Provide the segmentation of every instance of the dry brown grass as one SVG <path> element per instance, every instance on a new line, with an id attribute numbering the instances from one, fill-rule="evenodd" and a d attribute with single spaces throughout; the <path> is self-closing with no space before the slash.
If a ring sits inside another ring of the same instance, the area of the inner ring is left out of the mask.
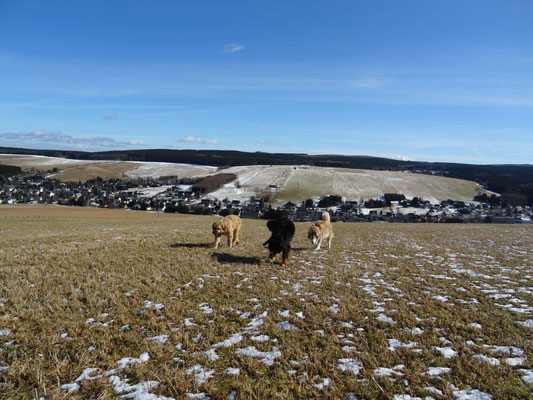
<path id="1" fill-rule="evenodd" d="M 25 171 L 36 169 L 41 169 L 51 171 L 57 167 L 58 172 L 50 176 L 63 182 L 72 181 L 80 181 L 84 182 L 90 179 L 94 179 L 98 177 L 122 179 L 126 173 L 137 168 L 140 164 L 136 163 L 119 161 L 91 161 L 71 160 L 59 158 L 34 156 L 30 155 L 16 155 L 0 154 L 0 164 L 7 164 L 21 167 Z"/>
<path id="2" fill-rule="evenodd" d="M 212 249 L 211 225 L 215 218 L 53 207 L 0 207 L 0 329 L 10 328 L 10 333 L 0 337 L 0 365 L 9 367 L 0 380 L 0 398 L 113 398 L 117 396 L 107 378 L 80 381 L 78 392 L 70 394 L 58 387 L 76 380 L 84 369 L 95 367 L 100 373 L 117 367 L 117 360 L 147 352 L 151 359 L 114 373 L 121 379 L 128 378 L 130 386 L 151 379 L 160 385 L 150 393 L 181 399 L 188 393 L 204 393 L 214 399 L 222 399 L 235 390 L 236 399 L 283 399 L 298 398 L 347 399 L 350 392 L 361 398 L 393 398 L 394 394 L 431 395 L 423 388 L 433 386 L 444 393 L 433 398 L 453 398 L 453 392 L 471 387 L 499 398 L 527 399 L 533 389 L 522 380 L 523 373 L 505 363 L 505 357 L 482 345 L 509 345 L 524 349 L 522 369 L 532 369 L 531 329 L 518 323 L 532 318 L 533 229 L 525 226 L 454 225 L 334 224 L 335 238 L 331 251 L 313 252 L 306 238 L 307 224 L 298 224 L 289 268 L 266 262 L 266 251 L 260 245 L 269 234 L 263 221 L 243 220 L 242 244 L 234 249 Z M 235 352 L 250 346 L 266 352 L 277 346 L 282 355 L 270 366 Z M 235 333 L 242 333 L 242 342 L 216 349 L 218 360 L 211 360 L 203 353 Z M 197 364 L 214 371 L 212 377 L 199 386 L 186 371 Z M 342 357 L 360 360 L 362 367 L 357 377 L 336 369 Z M 402 363 L 401 376 L 377 377 L 375 370 L 381 367 L 393 368 Z M 404 347 L 390 352 L 388 339 L 416 343 L 417 352 Z M 427 376 L 428 367 L 451 367 L 440 379 Z M 262 324 L 254 330 L 245 330 L 252 319 L 267 311 Z M 446 360 L 434 347 L 452 347 L 458 354 Z M 498 367 L 471 357 L 478 353 L 500 360 Z M 163 346 L 147 339 L 165 333 L 169 339 Z M 276 323 L 288 321 L 300 330 L 282 331 Z M 267 343 L 251 341 L 254 332 L 271 337 Z M 160 311 L 144 307 L 146 300 L 165 305 Z M 241 369 L 238 377 L 224 374 L 228 366 Z M 376 317 L 381 313 L 393 319 L 394 324 L 379 321 Z M 322 390 L 314 386 L 325 378 L 332 380 Z M 87 318 L 103 323 L 114 320 L 106 326 L 92 326 Z M 213 313 L 203 313 L 201 303 L 207 303 Z M 424 331 L 418 335 L 405 330 L 417 327 Z M 279 315 L 280 310 L 289 310 L 289 316 Z M 194 318 L 190 327 L 184 319 Z M 481 330 L 469 324 L 480 323 Z"/>
<path id="3" fill-rule="evenodd" d="M 71 181 L 85 181 L 99 177 L 106 178 L 122 179 L 127 172 L 137 167 L 137 164 L 125 162 L 101 162 L 99 163 L 95 163 L 70 166 L 53 175 L 53 178 L 64 182 Z"/>

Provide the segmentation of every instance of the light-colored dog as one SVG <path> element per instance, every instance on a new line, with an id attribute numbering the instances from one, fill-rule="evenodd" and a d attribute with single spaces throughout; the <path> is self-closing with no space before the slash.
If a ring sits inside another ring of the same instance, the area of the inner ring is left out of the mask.
<path id="1" fill-rule="evenodd" d="M 322 216 L 322 220 L 317 222 L 310 227 L 308 233 L 308 238 L 315 246 L 315 250 L 319 250 L 323 240 L 326 239 L 328 240 L 328 249 L 331 248 L 331 243 L 334 236 L 333 231 L 332 225 L 330 220 L 330 216 L 328 212 L 323 212 Z"/>
<path id="2" fill-rule="evenodd" d="M 227 235 L 228 247 L 232 247 L 236 246 L 239 242 L 239 237 L 242 223 L 240 218 L 235 215 L 229 215 L 213 223 L 212 228 L 213 233 L 215 237 L 214 248 L 218 248 L 221 240 L 221 236 Z"/>

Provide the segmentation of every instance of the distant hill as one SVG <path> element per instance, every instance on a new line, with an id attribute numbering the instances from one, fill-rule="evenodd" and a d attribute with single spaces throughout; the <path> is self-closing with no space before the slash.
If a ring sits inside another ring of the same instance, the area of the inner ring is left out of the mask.
<path id="1" fill-rule="evenodd" d="M 501 165 L 483 165 L 435 162 L 405 161 L 378 157 L 364 156 L 324 155 L 313 155 L 294 153 L 280 153 L 248 152 L 225 150 L 177 150 L 161 149 L 131 150 L 100 152 L 89 152 L 62 150 L 41 150 L 0 147 L 0 153 L 17 154 L 29 154 L 85 160 L 151 161 L 156 162 L 185 163 L 223 167 L 254 165 L 305 165 L 327 167 L 396 171 L 407 171 L 475 181 L 490 190 L 514 198 L 514 203 L 533 204 L 533 165 L 528 164 L 522 165 L 507 164 Z"/>

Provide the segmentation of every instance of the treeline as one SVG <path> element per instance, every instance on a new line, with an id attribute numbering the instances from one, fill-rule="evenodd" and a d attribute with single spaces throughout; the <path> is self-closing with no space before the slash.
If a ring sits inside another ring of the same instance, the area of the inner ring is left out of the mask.
<path id="1" fill-rule="evenodd" d="M 197 192 L 203 194 L 210 193 L 220 188 L 224 185 L 233 181 L 237 179 L 237 175 L 230 173 L 222 173 L 211 176 L 208 176 L 192 186 L 192 191 L 196 193 Z"/>
<path id="2" fill-rule="evenodd" d="M 0 164 L 0 176 L 6 177 L 10 177 L 21 173 L 22 171 L 20 167 L 8 165 Z"/>
<path id="3" fill-rule="evenodd" d="M 88 152 L 57 150 L 41 150 L 10 148 L 0 148 L 0 153 L 21 154 L 31 154 L 78 159 L 97 160 L 149 161 L 160 162 L 183 163 L 224 167 L 248 165 L 305 165 L 325 167 L 338 167 L 356 169 L 387 170 L 396 171 L 408 171 L 476 181 L 490 190 L 499 193 L 509 195 L 509 202 L 533 205 L 533 165 L 484 165 L 449 163 L 410 161 L 395 160 L 385 158 L 364 156 L 322 155 L 312 155 L 297 153 L 279 153 L 249 152 L 218 150 L 180 150 L 158 149 L 132 150 L 100 152 Z"/>

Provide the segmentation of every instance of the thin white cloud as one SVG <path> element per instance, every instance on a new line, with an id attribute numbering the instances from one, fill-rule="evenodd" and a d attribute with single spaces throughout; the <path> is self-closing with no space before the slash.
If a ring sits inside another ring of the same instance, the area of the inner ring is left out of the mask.
<path id="1" fill-rule="evenodd" d="M 208 139 L 192 136 L 187 136 L 176 140 L 179 142 L 182 142 L 197 143 L 209 145 L 222 145 L 226 146 L 230 144 L 221 142 L 220 140 L 216 139 Z"/>
<path id="2" fill-rule="evenodd" d="M 353 85 L 360 88 L 375 88 L 379 87 L 383 85 L 383 83 L 384 82 L 373 79 L 364 79 L 360 80 L 353 81 Z"/>
<path id="3" fill-rule="evenodd" d="M 4 145 L 37 148 L 61 149 L 99 150 L 131 148 L 133 146 L 145 146 L 144 141 L 138 140 L 118 140 L 108 136 L 75 136 L 62 133 L 59 131 L 51 131 L 37 130 L 28 132 L 8 132 L 0 133 L 0 142 Z"/>
<path id="4" fill-rule="evenodd" d="M 224 53 L 235 53 L 244 50 L 245 46 L 242 44 L 236 43 L 233 43 L 225 45 L 222 51 Z"/>
<path id="5" fill-rule="evenodd" d="M 112 113 L 110 114 L 105 115 L 101 118 L 104 120 L 109 121 L 117 120 L 118 119 L 118 115 L 116 113 Z"/>
<path id="6" fill-rule="evenodd" d="M 276 140 L 261 139 L 257 141 L 257 143 L 267 145 L 280 146 L 284 147 L 284 145 L 280 142 Z"/>
<path id="7" fill-rule="evenodd" d="M 395 158 L 401 161 L 410 161 L 410 158 L 404 155 L 398 155 L 396 156 L 395 157 Z"/>

